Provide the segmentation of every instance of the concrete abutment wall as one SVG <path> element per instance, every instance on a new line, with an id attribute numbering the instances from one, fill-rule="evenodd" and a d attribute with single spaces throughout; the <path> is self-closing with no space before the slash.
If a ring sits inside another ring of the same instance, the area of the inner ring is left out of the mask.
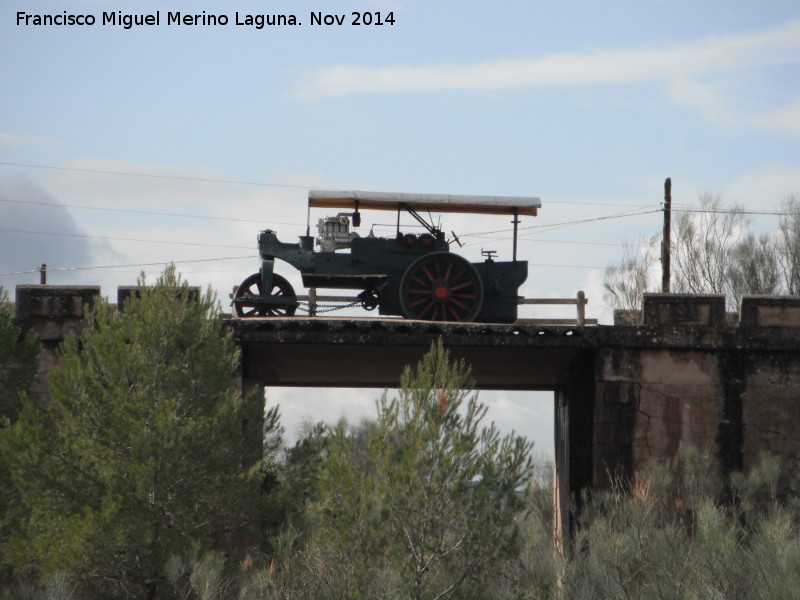
<path id="1" fill-rule="evenodd" d="M 618 327 L 608 343 L 598 346 L 594 416 L 593 486 L 606 487 L 612 474 L 633 477 L 649 459 L 671 459 L 677 457 L 682 446 L 694 448 L 710 457 L 721 475 L 754 467 L 763 452 L 780 458 L 788 473 L 800 455 L 800 298 L 744 296 L 738 322 L 733 323 L 724 313 L 724 296 L 646 295 L 640 325 Z"/>

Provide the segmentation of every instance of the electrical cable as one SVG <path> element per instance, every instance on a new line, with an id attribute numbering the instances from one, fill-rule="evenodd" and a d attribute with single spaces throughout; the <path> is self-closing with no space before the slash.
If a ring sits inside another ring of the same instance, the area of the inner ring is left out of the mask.
<path id="1" fill-rule="evenodd" d="M 201 182 L 244 185 L 268 187 L 276 187 L 298 189 L 309 189 L 308 185 L 284 184 L 230 180 L 196 177 L 169 175 L 163 175 L 143 173 L 81 168 L 65 167 L 20 163 L 5 162 L 0 162 L 1 165 L 64 171 L 91 173 L 97 174 L 151 178 Z"/>
<path id="2" fill-rule="evenodd" d="M 700 209 L 689 206 L 686 208 L 676 208 L 673 204 L 672 212 L 694 213 L 713 214 L 737 214 L 763 216 L 787 216 L 795 213 L 787 211 L 754 211 L 741 209 Z"/>
<path id="3" fill-rule="evenodd" d="M 538 229 L 546 231 L 592 222 L 605 220 L 638 216 L 660 212 L 662 209 L 653 209 L 653 210 L 634 212 L 629 211 L 624 213 L 604 216 L 574 221 L 569 221 L 560 223 L 543 225 L 534 225 L 519 228 L 518 231 Z M 514 231 L 510 227 L 505 229 L 459 234 L 459 238 L 499 233 L 508 233 Z M 531 239 L 529 238 L 524 238 L 520 237 L 520 239 Z"/>
<path id="4" fill-rule="evenodd" d="M 279 187 L 293 189 L 312 189 L 319 188 L 334 189 L 338 191 L 348 191 L 341 188 L 332 188 L 315 184 L 283 184 L 268 182 L 257 182 L 170 175 L 163 175 L 133 172 L 69 167 L 9 162 L 0 161 L 0 165 L 66 171 L 122 176 L 145 177 L 183 181 L 232 184 L 268 187 Z M 604 202 L 585 202 L 564 200 L 557 203 L 560 204 L 595 206 L 606 206 L 640 208 L 651 206 L 651 204 L 639 204 Z"/>
<path id="5" fill-rule="evenodd" d="M 246 219 L 242 218 L 196 215 L 181 213 L 173 213 L 157 211 L 152 211 L 91 206 L 43 202 L 37 201 L 19 200 L 15 200 L 4 198 L 0 198 L 0 202 L 57 207 L 70 208 L 99 211 L 116 212 L 157 216 L 161 216 L 210 220 L 219 221 L 227 221 L 252 223 L 258 219 L 250 218 Z M 269 221 L 272 223 L 282 225 L 301 226 L 305 224 L 293 222 L 283 222 Z"/>
<path id="6" fill-rule="evenodd" d="M 78 234 L 58 232 L 45 232 L 5 228 L 0 228 L 0 231 L 37 235 L 58 236 L 105 240 L 136 242 L 154 244 L 167 244 L 193 246 L 219 248 L 248 249 L 252 247 L 235 245 L 213 244 L 189 242 L 158 240 L 151 240 L 132 238 L 105 236 L 95 236 L 83 234 Z"/>
<path id="7" fill-rule="evenodd" d="M 47 271 L 69 271 L 92 270 L 102 270 L 141 267 L 159 266 L 172 263 L 175 264 L 184 264 L 235 260 L 252 259 L 252 256 L 240 256 L 238 257 L 229 257 L 202 259 L 170 260 L 157 262 L 119 265 L 93 266 L 71 267 L 47 267 Z M 40 267 L 31 269 L 11 272 L 0 272 L 0 276 L 5 276 L 36 273 L 40 271 Z"/>
<path id="8" fill-rule="evenodd" d="M 121 171 L 54 166 L 0 161 L 0 165 L 121 176 L 128 176 L 222 184 L 231 184 L 298 189 L 308 189 L 316 186 L 311 185 L 282 184 L 267 182 L 257 182 Z M 258 219 L 249 218 L 224 217 L 117 208 L 64 204 L 0 198 L 0 202 L 135 214 L 181 218 L 252 223 Z M 220 248 L 250 249 L 243 246 L 173 241 L 86 235 L 57 232 L 47 232 L 0 228 L 1 231 L 38 235 L 60 236 L 146 243 L 155 243 Z M 659 208 L 643 211 L 627 211 L 622 213 L 558 223 L 520 227 L 519 230 L 537 230 L 536 234 L 593 222 L 652 214 L 664 210 Z M 696 208 L 690 205 L 673 205 L 673 212 L 717 214 L 734 213 L 749 215 L 782 216 L 792 213 L 785 211 L 757 211 L 737 209 L 708 209 Z M 624 244 L 614 243 L 535 239 L 529 236 L 519 236 L 520 241 L 582 245 L 621 246 Z M 644 208 L 654 205 L 599 202 L 559 201 L 558 205 L 613 206 L 635 208 Z M 166 262 L 100 267 L 75 267 L 51 268 L 50 270 L 104 269 L 162 265 Z M 460 234 L 460 238 L 483 237 L 499 233 L 511 233 L 511 228 L 488 231 Z M 599 269 L 604 268 L 573 265 L 530 264 L 532 266 L 562 268 L 584 268 Z M 482 239 L 480 243 L 507 240 L 509 236 Z M 269 221 L 279 225 L 301 226 L 301 223 Z M 33 273 L 39 270 L 0 273 L 4 275 Z M 193 261 L 176 261 L 181 263 L 231 259 L 200 259 Z M 465 246 L 476 245 L 479 241 L 465 242 Z"/>

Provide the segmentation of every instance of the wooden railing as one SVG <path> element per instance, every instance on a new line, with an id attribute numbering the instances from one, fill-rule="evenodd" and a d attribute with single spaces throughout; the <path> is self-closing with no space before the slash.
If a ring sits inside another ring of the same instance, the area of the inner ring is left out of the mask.
<path id="1" fill-rule="evenodd" d="M 518 305 L 575 305 L 577 314 L 575 319 L 533 319 L 519 318 L 516 323 L 540 324 L 545 325 L 597 325 L 597 319 L 585 319 L 585 309 L 588 299 L 583 291 L 578 291 L 575 298 L 529 298 L 519 297 Z M 308 311 L 309 316 L 317 316 L 321 311 L 317 310 L 320 303 L 353 304 L 359 300 L 354 296 L 324 295 L 317 295 L 315 288 L 310 288 L 308 295 L 298 295 L 297 299 L 301 302 L 307 302 L 309 306 Z"/>
<path id="2" fill-rule="evenodd" d="M 564 325 L 576 324 L 580 326 L 585 325 L 597 325 L 597 319 L 586 319 L 585 312 L 585 308 L 588 303 L 585 293 L 582 291 L 578 291 L 575 298 L 546 298 L 542 299 L 534 298 L 520 298 L 518 304 L 523 305 L 575 305 L 577 310 L 576 319 L 518 319 L 517 323 L 566 324 Z"/>

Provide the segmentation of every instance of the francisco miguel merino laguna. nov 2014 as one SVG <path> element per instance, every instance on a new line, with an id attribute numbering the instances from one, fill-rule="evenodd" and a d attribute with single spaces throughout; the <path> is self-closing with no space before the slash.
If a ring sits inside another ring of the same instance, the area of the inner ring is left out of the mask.
<path id="1" fill-rule="evenodd" d="M 295 14 L 251 14 L 236 12 L 232 20 L 227 14 L 210 14 L 205 11 L 191 14 L 174 11 L 166 11 L 166 18 L 162 20 L 161 11 L 145 14 L 125 13 L 121 11 L 103 12 L 99 19 L 93 14 L 73 14 L 66 11 L 56 14 L 34 14 L 18 10 L 15 23 L 19 26 L 93 26 L 97 24 L 104 26 L 117 26 L 127 29 L 140 26 L 159 26 L 163 23 L 169 26 L 226 26 L 231 24 L 262 29 L 267 26 L 302 25 Z M 320 12 L 311 12 L 309 16 L 310 25 L 330 26 L 335 25 L 395 25 L 393 13 L 367 12 L 351 12 L 349 20 L 347 14 L 327 14 Z"/>

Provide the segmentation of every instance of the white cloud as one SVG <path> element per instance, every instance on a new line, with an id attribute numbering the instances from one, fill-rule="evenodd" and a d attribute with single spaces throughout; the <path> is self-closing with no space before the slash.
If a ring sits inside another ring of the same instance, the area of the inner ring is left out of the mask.
<path id="1" fill-rule="evenodd" d="M 469 64 L 405 65 L 379 67 L 365 67 L 354 65 L 337 65 L 313 71 L 307 94 L 311 96 L 334 96 L 367 92 L 403 92 L 418 91 L 514 89 L 531 87 L 627 83 L 684 78 L 715 71 L 797 62 L 800 55 L 800 20 L 793 20 L 783 25 L 763 31 L 708 37 L 698 41 L 655 48 L 636 48 L 552 54 L 547 56 L 500 60 Z"/>
<path id="2" fill-rule="evenodd" d="M 800 100 L 792 103 L 782 106 L 772 111 L 754 118 L 754 123 L 762 128 L 782 134 L 794 136 L 800 136 Z"/>
<path id="3" fill-rule="evenodd" d="M 333 425 L 343 419 L 354 426 L 364 419 L 374 419 L 376 415 L 375 403 L 381 396 L 384 390 L 376 389 L 327 388 L 303 388 L 271 387 L 266 389 L 266 402 L 268 407 L 278 406 L 281 414 L 281 422 L 286 431 L 286 442 L 291 446 L 296 440 L 304 423 L 309 421 L 313 423 L 320 422 Z"/>
<path id="4" fill-rule="evenodd" d="M 305 175 L 265 175 L 264 185 L 257 180 L 249 185 L 230 173 L 204 165 L 183 166 L 79 157 L 42 172 L 42 184 L 54 202 L 63 204 L 80 229 L 88 235 L 106 237 L 118 254 L 114 260 L 108 258 L 99 264 L 118 267 L 101 271 L 70 271 L 71 283 L 98 284 L 102 280 L 103 293 L 115 298 L 117 285 L 132 285 L 143 270 L 152 281 L 168 262 L 173 262 L 191 285 L 212 286 L 227 310 L 227 297 L 232 288 L 259 269 L 257 238 L 258 232 L 269 227 L 278 231 L 281 241 L 296 242 L 298 236 L 305 233 L 307 191 L 309 187 L 352 188 L 352 182 L 325 181 L 324 177 Z M 276 269 L 289 279 L 299 293 L 303 293 L 298 270 L 279 262 Z M 57 264 L 64 267 L 82 267 L 89 263 L 61 255 Z M 173 215 L 195 215 L 208 218 L 185 218 L 154 213 L 169 213 Z M 109 210 L 93 210 L 78 207 L 95 207 Z"/>
<path id="5" fill-rule="evenodd" d="M 745 174 L 734 181 L 723 190 L 722 195 L 726 202 L 733 204 L 739 203 L 752 210 L 775 210 L 791 194 L 800 194 L 800 163 L 796 164 L 776 164 L 768 165 L 750 173 Z"/>
<path id="6" fill-rule="evenodd" d="M 0 132 L 0 146 L 19 147 L 29 145 L 53 147 L 60 147 L 64 146 L 63 141 L 52 138 L 37 136 L 27 136 L 10 134 Z"/>
<path id="7" fill-rule="evenodd" d="M 45 262 L 48 266 L 48 283 L 74 283 L 78 272 L 58 271 L 64 267 L 91 267 L 99 264 L 119 262 L 123 258 L 107 241 L 95 238 L 75 221 L 66 207 L 29 177 L 21 174 L 4 175 L 0 176 L 0 255 L 0 285 L 9 290 L 16 284 L 39 283 L 39 275 L 29 272 Z"/>
<path id="8" fill-rule="evenodd" d="M 552 452 L 553 447 L 554 415 L 554 398 L 552 392 L 535 392 L 531 391 L 523 392 L 482 391 L 479 396 L 480 401 L 488 407 L 487 420 L 486 425 L 490 421 L 494 422 L 500 432 L 504 435 L 514 432 L 534 441 L 536 450 L 545 453 Z"/>
<path id="9" fill-rule="evenodd" d="M 726 97 L 726 91 L 718 85 L 699 82 L 693 79 L 683 78 L 678 78 L 668 83 L 668 92 L 672 100 L 681 105 L 700 111 L 707 120 L 716 123 L 724 123 L 738 120 L 738 116 L 733 111 Z"/>
<path id="10" fill-rule="evenodd" d="M 789 137 L 800 137 L 800 101 L 795 101 L 761 113 L 756 113 L 737 108 L 735 104 L 736 92 L 730 85 L 704 83 L 694 80 L 682 78 L 669 82 L 668 89 L 671 99 L 679 104 L 699 111 L 708 122 L 727 127 L 731 126 L 763 131 Z"/>
<path id="11" fill-rule="evenodd" d="M 604 271 L 594 269 L 587 272 L 581 285 L 589 302 L 586 307 L 586 317 L 597 319 L 599 324 L 606 325 L 613 324 L 613 310 L 605 303 Z"/>

